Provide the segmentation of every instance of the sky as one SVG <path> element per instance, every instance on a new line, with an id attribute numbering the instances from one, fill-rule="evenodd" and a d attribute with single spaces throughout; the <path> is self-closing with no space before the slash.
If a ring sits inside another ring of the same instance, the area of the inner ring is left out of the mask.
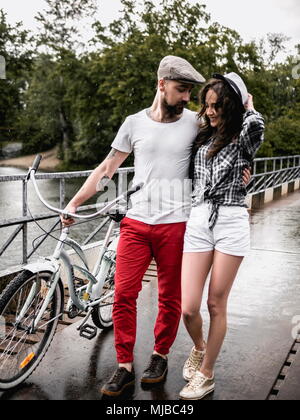
<path id="1" fill-rule="evenodd" d="M 289 49 L 289 53 L 295 53 L 294 46 L 300 43 L 300 0 L 250 0 L 246 1 L 236 0 L 199 0 L 197 1 L 207 5 L 207 12 L 211 14 L 212 20 L 237 31 L 245 41 L 257 40 L 265 36 L 269 33 L 282 33 L 291 38 L 287 45 Z M 34 19 L 35 14 L 44 8 L 46 0 L 0 0 L 0 8 L 3 8 L 7 15 L 8 23 L 14 23 L 21 20 L 24 24 L 24 27 L 35 30 L 37 25 Z M 120 0 L 99 0 L 99 11 L 98 18 L 104 24 L 108 23 L 118 16 L 118 12 L 121 8 Z M 191 4 L 196 3 L 197 0 L 190 0 Z"/>

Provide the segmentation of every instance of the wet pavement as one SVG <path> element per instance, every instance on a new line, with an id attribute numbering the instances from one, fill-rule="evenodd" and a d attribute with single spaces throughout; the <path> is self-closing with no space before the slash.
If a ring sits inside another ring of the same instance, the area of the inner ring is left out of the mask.
<path id="1" fill-rule="evenodd" d="M 228 332 L 215 369 L 216 384 L 215 392 L 206 398 L 212 400 L 237 400 L 300 399 L 300 351 L 292 351 L 293 361 L 286 363 L 293 347 L 297 349 L 296 336 L 300 339 L 300 193 L 299 191 L 266 206 L 251 216 L 252 249 L 242 265 L 233 288 L 228 307 Z M 75 324 L 57 334 L 43 362 L 27 382 L 17 389 L 0 394 L 1 400 L 98 400 L 102 398 L 99 391 L 103 383 L 107 381 L 116 367 L 113 340 L 113 332 L 100 332 L 94 340 L 89 341 L 78 336 Z M 165 383 L 151 388 L 142 388 L 139 379 L 151 354 L 153 346 L 153 327 L 157 311 L 156 307 L 157 293 L 156 280 L 145 284 L 138 303 L 138 332 L 135 354 L 136 385 L 123 396 L 123 400 L 178 400 L 178 393 L 185 384 L 181 374 L 183 364 L 192 346 L 184 327 L 181 323 L 176 341 L 169 356 L 169 370 Z M 207 289 L 202 310 L 206 334 L 209 316 L 205 305 Z M 271 392 L 279 376 L 282 380 L 279 391 Z"/>

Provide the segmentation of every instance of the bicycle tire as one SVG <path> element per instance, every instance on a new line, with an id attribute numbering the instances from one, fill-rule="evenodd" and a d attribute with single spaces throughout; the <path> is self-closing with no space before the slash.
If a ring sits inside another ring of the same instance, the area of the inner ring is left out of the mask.
<path id="1" fill-rule="evenodd" d="M 105 295 L 111 294 L 113 291 L 113 294 L 106 299 L 100 304 L 94 307 L 91 315 L 93 322 L 98 329 L 107 330 L 113 327 L 113 320 L 112 313 L 114 298 L 114 289 L 115 285 L 114 281 L 115 269 L 116 265 L 115 262 L 111 262 L 107 278 L 105 280 L 101 295 L 101 298 L 105 297 Z"/>
<path id="2" fill-rule="evenodd" d="M 58 284 L 48 305 L 35 331 L 30 333 L 29 329 L 31 328 L 36 314 L 42 306 L 48 290 L 47 283 L 51 278 L 52 273 L 46 272 L 41 272 L 34 274 L 29 271 L 23 271 L 10 282 L 0 296 L 0 321 L 2 321 L 2 334 L 0 334 L 0 390 L 4 391 L 15 387 L 25 381 L 35 370 L 41 362 L 47 351 L 52 341 L 56 331 L 59 320 L 58 317 L 61 311 L 63 298 L 62 293 Z M 19 323 L 15 322 L 20 311 L 35 283 L 35 295 L 31 300 L 28 309 Z"/>

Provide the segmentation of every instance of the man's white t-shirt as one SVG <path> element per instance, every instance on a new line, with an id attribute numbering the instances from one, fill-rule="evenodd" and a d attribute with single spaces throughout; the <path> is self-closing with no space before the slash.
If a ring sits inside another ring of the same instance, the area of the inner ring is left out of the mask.
<path id="1" fill-rule="evenodd" d="M 152 225 L 185 222 L 189 218 L 191 199 L 191 183 L 189 179 L 189 167 L 193 142 L 198 134 L 199 126 L 196 113 L 185 109 L 181 118 L 174 123 L 164 123 L 156 122 L 149 117 L 146 110 L 127 117 L 120 129 L 112 145 L 114 149 L 128 153 L 134 152 L 135 162 L 135 175 L 133 181 L 133 185 L 144 183 L 143 189 L 132 195 L 131 200 L 132 206 L 127 213 L 127 217 Z"/>

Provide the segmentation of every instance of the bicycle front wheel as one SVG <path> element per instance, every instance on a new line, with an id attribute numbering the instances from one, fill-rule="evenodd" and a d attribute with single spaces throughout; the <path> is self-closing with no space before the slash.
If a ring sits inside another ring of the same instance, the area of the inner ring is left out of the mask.
<path id="1" fill-rule="evenodd" d="M 62 294 L 58 284 L 37 326 L 34 327 L 35 319 L 43 306 L 46 297 L 49 291 L 49 282 L 53 274 L 46 272 L 42 272 L 35 274 L 28 271 L 23 271 L 11 281 L 3 292 L 0 297 L 0 390 L 8 390 L 18 385 L 27 379 L 37 367 L 43 358 L 55 334 L 62 305 Z"/>
<path id="2" fill-rule="evenodd" d="M 105 280 L 101 295 L 101 303 L 93 308 L 91 315 L 95 326 L 99 328 L 104 330 L 109 329 L 113 326 L 113 317 L 112 317 L 114 298 L 115 284 L 114 280 L 116 267 L 115 261 L 111 261 L 109 267 L 108 274 Z"/>

